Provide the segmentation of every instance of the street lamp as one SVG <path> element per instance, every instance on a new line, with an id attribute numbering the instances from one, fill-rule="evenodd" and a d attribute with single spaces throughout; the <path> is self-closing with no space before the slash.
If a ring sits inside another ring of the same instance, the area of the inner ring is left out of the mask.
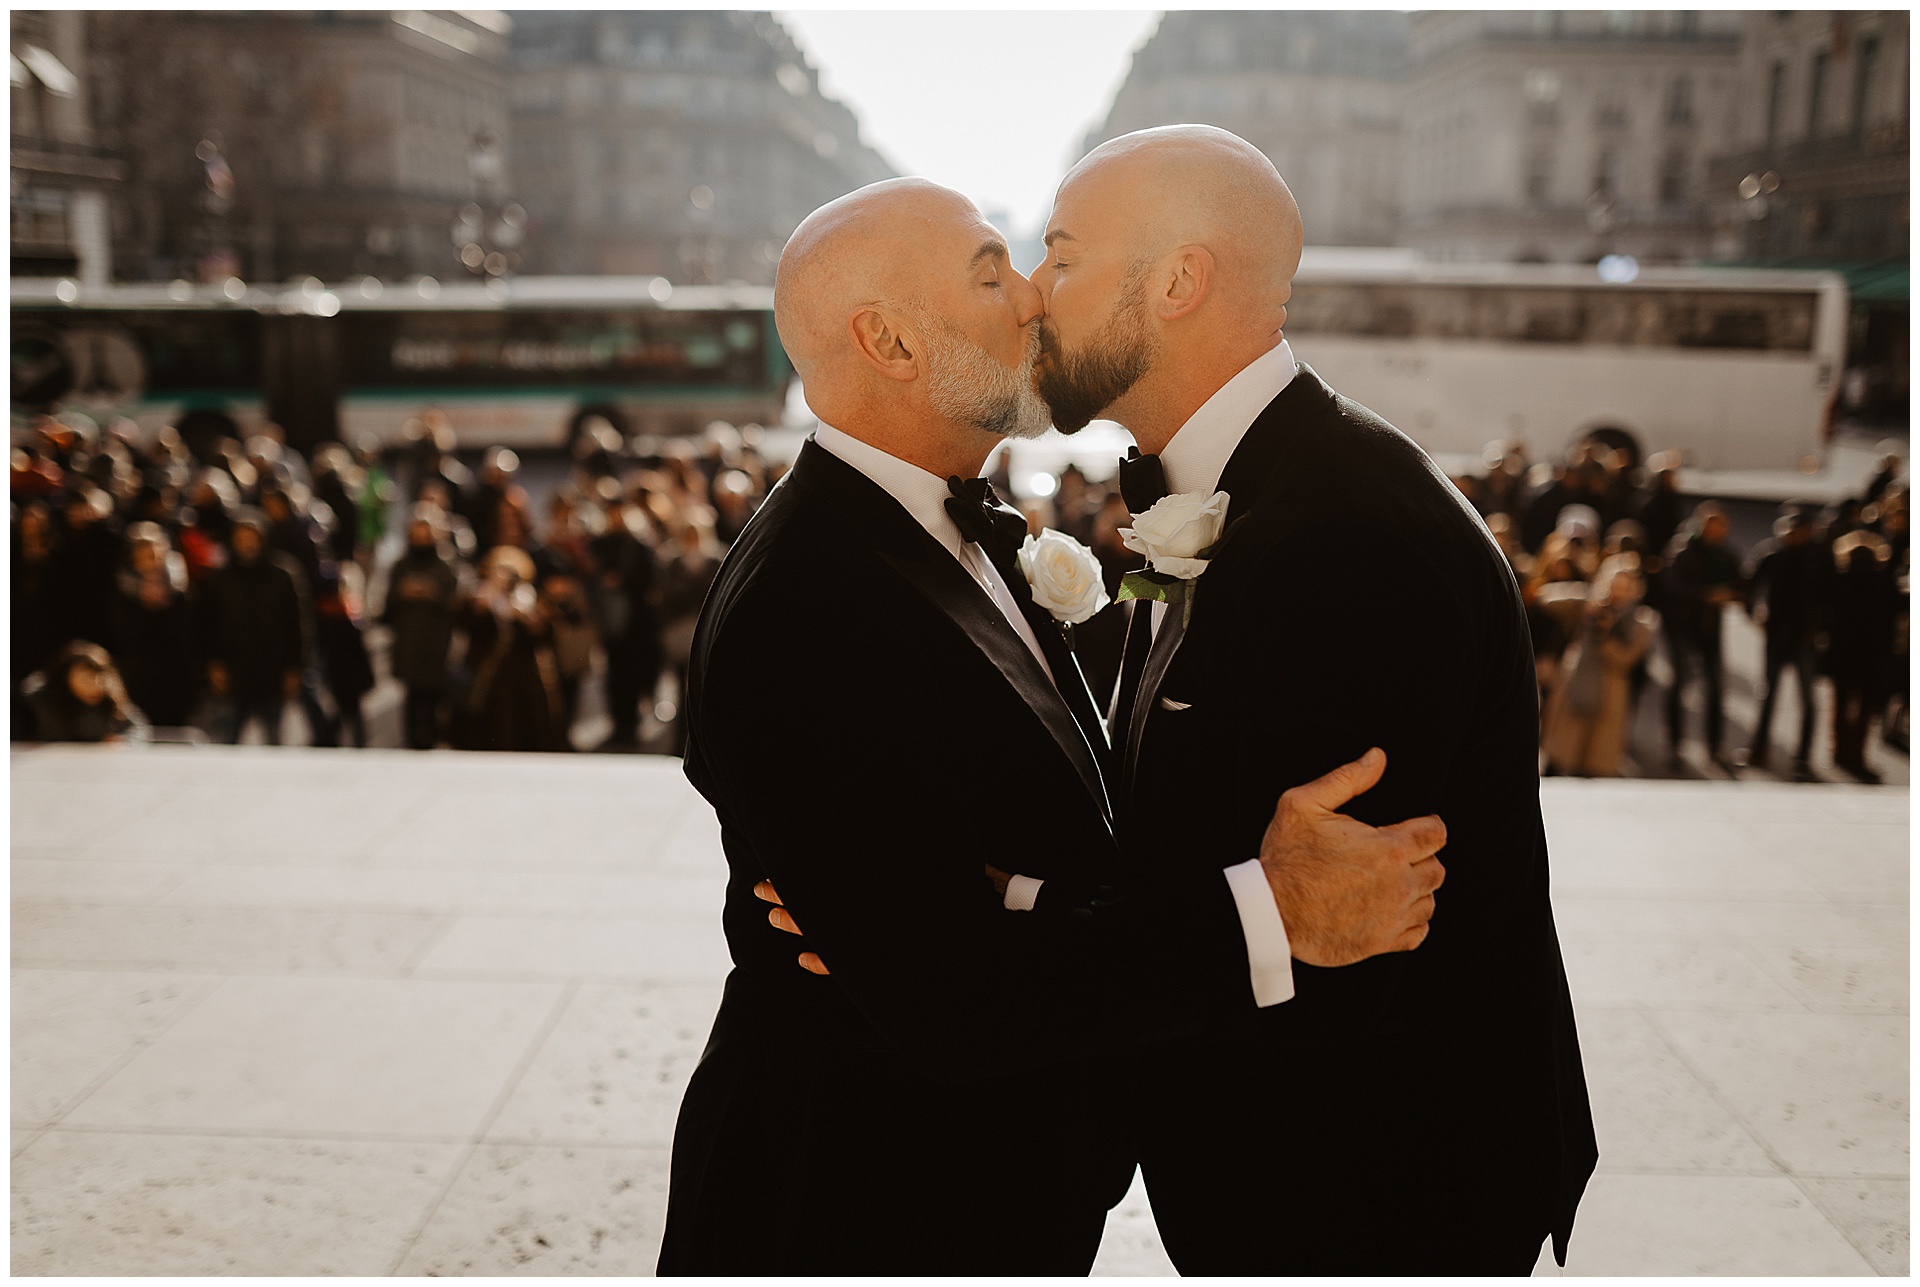
<path id="1" fill-rule="evenodd" d="M 499 142 L 490 130 L 483 129 L 475 134 L 467 158 L 474 199 L 460 208 L 451 230 L 451 239 L 463 267 L 475 277 L 489 281 L 505 278 L 518 266 L 527 220 L 525 209 L 518 202 L 499 203 L 504 183 L 505 164 Z"/>
<path id="2" fill-rule="evenodd" d="M 208 252 L 199 265 L 202 281 L 232 280 L 238 276 L 238 261 L 232 250 L 228 233 L 228 217 L 233 205 L 236 186 L 235 176 L 222 153 L 217 135 L 201 138 L 194 151 L 201 168 L 202 187 L 201 204 L 207 214 Z"/>
<path id="3" fill-rule="evenodd" d="M 1771 225 L 1765 222 L 1772 212 L 1772 196 L 1781 186 L 1780 176 L 1771 169 L 1758 173 L 1749 173 L 1737 184 L 1743 213 L 1751 227 L 1749 260 L 1762 260 L 1766 258 Z"/>

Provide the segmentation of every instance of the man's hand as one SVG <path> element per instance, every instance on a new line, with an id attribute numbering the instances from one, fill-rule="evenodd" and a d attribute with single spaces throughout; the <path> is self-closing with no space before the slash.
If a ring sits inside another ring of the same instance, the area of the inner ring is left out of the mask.
<path id="1" fill-rule="evenodd" d="M 1283 794 L 1263 839 L 1260 860 L 1279 909 L 1295 959 L 1314 966 L 1344 966 L 1387 952 L 1413 950 L 1425 939 L 1445 870 L 1434 855 L 1445 845 L 1446 829 L 1435 815 L 1376 829 L 1334 810 L 1378 784 L 1385 767 L 1385 753 L 1375 747 L 1360 759 Z"/>
<path id="2" fill-rule="evenodd" d="M 796 935 L 803 935 L 802 931 L 790 913 L 786 911 L 771 881 L 761 881 L 755 885 L 753 892 L 759 899 L 773 904 L 768 917 L 771 924 L 784 931 Z M 815 974 L 824 975 L 831 973 L 818 955 L 809 951 L 799 954 L 798 961 L 802 967 Z"/>

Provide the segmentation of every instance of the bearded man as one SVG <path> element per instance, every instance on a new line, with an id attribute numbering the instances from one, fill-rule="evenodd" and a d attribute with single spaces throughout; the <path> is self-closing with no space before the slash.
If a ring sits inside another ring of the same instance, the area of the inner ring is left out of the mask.
<path id="1" fill-rule="evenodd" d="M 1304 234 L 1295 200 L 1270 161 L 1244 140 L 1211 126 L 1177 126 L 1131 133 L 1093 150 L 1062 181 L 1044 238 L 1050 254 L 1032 278 L 1046 300 L 1039 385 L 1063 431 L 1102 414 L 1129 429 L 1138 446 L 1120 473 L 1139 545 L 1161 575 L 1135 603 L 1111 719 L 1124 879 L 1154 882 L 1259 838 L 1276 788 L 1309 778 L 1373 745 L 1386 750 L 1395 771 L 1351 810 L 1361 820 L 1436 812 L 1447 821 L 1447 900 L 1421 949 L 1329 971 L 1297 953 L 1287 1000 L 1155 1049 L 1136 1064 L 1122 1098 L 1161 1235 L 1182 1274 L 1529 1273 L 1549 1236 L 1560 1263 L 1596 1150 L 1573 1013 L 1553 922 L 1537 770 L 1537 688 L 1524 611 L 1508 566 L 1478 515 L 1412 441 L 1297 363 L 1282 328 Z M 1222 538 L 1204 550 L 1179 546 L 1179 520 L 1215 510 Z"/>
<path id="2" fill-rule="evenodd" d="M 960 195 L 917 179 L 875 184 L 818 210 L 792 236 L 777 272 L 776 321 L 822 426 L 731 550 L 701 614 L 689 673 L 687 775 L 717 811 L 730 870 L 724 926 L 736 966 L 677 1122 L 661 1273 L 1086 1273 L 1134 1165 L 1110 1092 L 1134 1043 L 1210 1015 L 1251 1018 L 1267 976 L 1288 966 L 1286 939 L 1273 959 L 1272 925 L 1292 926 L 1294 954 L 1332 964 L 1419 945 L 1434 907 L 1444 829 L 1431 817 L 1375 830 L 1332 811 L 1382 774 L 1378 755 L 1288 792 L 1253 842 L 1178 866 L 1097 917 L 1013 912 L 988 867 L 1068 890 L 1104 882 L 1116 861 L 1102 724 L 1056 621 L 1036 605 L 1014 554 L 1025 524 L 976 479 L 1002 438 L 1043 432 L 1049 415 L 1032 387 L 1039 295 L 1008 263 L 1005 240 Z M 792 916 L 832 975 L 795 967 Z M 793 913 L 758 901 L 769 877 Z"/>

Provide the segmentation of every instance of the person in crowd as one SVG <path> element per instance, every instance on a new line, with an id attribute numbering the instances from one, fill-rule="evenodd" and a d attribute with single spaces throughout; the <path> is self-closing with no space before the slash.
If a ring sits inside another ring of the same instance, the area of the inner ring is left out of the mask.
<path id="1" fill-rule="evenodd" d="M 1761 687 L 1763 697 L 1746 763 L 1764 768 L 1770 760 L 1772 723 L 1784 677 L 1792 671 L 1799 707 L 1798 741 L 1791 772 L 1795 781 L 1815 781 L 1810 759 L 1815 723 L 1814 686 L 1818 671 L 1818 641 L 1825 615 L 1824 597 L 1831 577 L 1828 554 L 1815 542 L 1812 516 L 1799 505 L 1786 505 L 1774 525 L 1774 535 L 1751 550 L 1745 574 L 1749 588 L 1747 612 L 1764 633 L 1765 648 Z"/>
<path id="2" fill-rule="evenodd" d="M 63 639 L 82 639 L 110 649 L 117 641 L 112 628 L 111 607 L 121 548 L 121 537 L 114 520 L 110 494 L 86 482 L 69 491 L 62 511 L 65 523 L 55 551 L 51 574 L 55 617 Z"/>
<path id="3" fill-rule="evenodd" d="M 723 544 L 730 546 L 737 538 L 757 509 L 758 499 L 749 476 L 740 469 L 729 469 L 718 474 L 712 481 L 710 486 L 716 533 Z"/>
<path id="4" fill-rule="evenodd" d="M 542 573 L 536 560 L 541 613 L 550 625 L 554 658 L 563 707 L 563 726 L 570 731 L 578 717 L 581 688 L 593 665 L 598 639 L 583 587 L 570 561 L 549 557 L 548 569 Z"/>
<path id="5" fill-rule="evenodd" d="M 309 489 L 295 479 L 275 439 L 263 435 L 251 440 L 254 456 L 276 472 L 265 477 L 258 491 L 260 509 L 269 522 L 268 545 L 299 568 L 310 617 L 316 614 L 323 588 L 337 582 L 337 572 L 327 550 L 327 530 L 308 509 Z M 320 632 L 316 623 L 312 648 L 297 694 L 315 746 L 337 746 L 344 709 L 337 701 L 331 710 L 321 698 L 322 677 L 332 668 L 326 645 L 334 632 Z M 350 659 L 343 673 L 351 675 L 354 669 Z"/>
<path id="6" fill-rule="evenodd" d="M 1895 617 L 1884 688 L 1887 698 L 1882 714 L 1882 741 L 1905 756 L 1909 751 L 1910 701 L 1910 531 L 1907 487 L 1903 484 L 1888 491 L 1882 499 L 1880 533 L 1888 545 L 1895 586 Z"/>
<path id="7" fill-rule="evenodd" d="M 1903 463 L 1898 455 L 1888 453 L 1881 456 L 1874 474 L 1866 485 L 1861 497 L 1862 504 L 1872 504 L 1880 500 L 1899 478 Z"/>
<path id="8" fill-rule="evenodd" d="M 1496 511 L 1484 516 L 1488 530 L 1501 550 L 1517 580 L 1524 586 L 1531 576 L 1532 560 L 1520 544 L 1515 523 L 1510 513 L 1503 511 Z"/>
<path id="9" fill-rule="evenodd" d="M 471 485 L 456 494 L 457 512 L 472 525 L 479 550 L 483 555 L 502 540 L 498 530 L 502 501 L 517 489 L 516 477 L 519 469 L 519 459 L 516 453 L 504 447 L 494 447 L 487 450 Z M 530 534 L 531 524 L 522 524 L 522 534 Z"/>
<path id="10" fill-rule="evenodd" d="M 594 596 L 600 635 L 606 654 L 606 695 L 613 729 L 607 743 L 614 748 L 636 748 L 643 704 L 650 709 L 661 666 L 661 627 L 653 599 L 658 565 L 653 526 L 637 498 L 625 498 L 608 511 L 605 531 L 592 543 L 596 572 Z"/>
<path id="11" fill-rule="evenodd" d="M 1827 666 L 1834 685 L 1833 741 L 1835 766 L 1862 782 L 1879 783 L 1883 777 L 1864 761 L 1868 727 L 1879 704 L 1896 610 L 1896 590 L 1887 543 L 1864 527 L 1842 535 L 1832 546 L 1835 571 L 1832 587 Z"/>
<path id="12" fill-rule="evenodd" d="M 32 717 L 34 740 L 46 742 L 118 742 L 146 740 L 150 730 L 143 715 L 128 698 L 122 680 L 106 650 L 85 640 L 77 640 L 58 650 L 45 669 L 29 677 L 26 686 Z"/>
<path id="13" fill-rule="evenodd" d="M 1069 463 L 1060 471 L 1053 499 L 1056 511 L 1055 527 L 1083 544 L 1091 546 L 1093 521 L 1105 488 L 1096 489 L 1090 484 L 1084 472 L 1075 464 Z"/>
<path id="14" fill-rule="evenodd" d="M 1543 748 L 1549 772 L 1590 777 L 1619 776 L 1634 711 L 1632 672 L 1649 649 L 1658 629 L 1658 616 L 1642 603 L 1644 592 L 1637 554 L 1616 554 L 1600 565 L 1591 586 L 1566 582 L 1541 597 L 1541 606 L 1558 617 L 1570 641 L 1559 667 L 1558 679 L 1549 695 L 1544 718 Z"/>
<path id="15" fill-rule="evenodd" d="M 483 559 L 480 585 L 463 610 L 471 681 L 467 696 L 469 750 L 554 751 L 569 749 L 550 624 L 542 612 L 531 558 L 513 546 L 497 545 Z"/>
<path id="16" fill-rule="evenodd" d="M 674 754 L 684 753 L 686 733 L 683 711 L 692 643 L 699 614 L 726 549 L 717 536 L 707 510 L 698 506 L 685 509 L 669 532 L 671 553 L 659 566 L 657 593 L 663 664 L 675 676 L 675 713 L 672 746 Z"/>
<path id="17" fill-rule="evenodd" d="M 424 503 L 415 505 L 408 523 L 406 549 L 391 569 L 382 620 L 393 632 L 388 664 L 393 676 L 404 688 L 404 724 L 407 747 L 431 751 L 441 740 L 443 711 L 449 695 L 449 663 L 462 594 L 462 574 L 446 544 L 443 511 Z"/>
<path id="18" fill-rule="evenodd" d="M 206 671 L 200 643 L 195 607 L 190 598 L 185 560 L 171 548 L 165 529 L 155 522 L 139 522 L 127 529 L 128 563 L 120 577 L 114 605 L 116 632 L 123 641 L 119 660 L 128 696 L 153 725 L 164 728 L 185 728 L 192 725 L 205 688 Z"/>
<path id="19" fill-rule="evenodd" d="M 1729 522 L 1719 505 L 1706 502 L 1697 507 L 1686 531 L 1675 536 L 1665 571 L 1661 611 L 1673 677 L 1667 699 L 1667 726 L 1672 767 L 1681 766 L 1684 735 L 1684 693 L 1696 673 L 1704 680 L 1704 717 L 1706 744 L 1710 759 L 1724 770 L 1732 771 L 1723 753 L 1724 723 L 1723 628 L 1725 608 L 1744 599 L 1740 560 L 1728 546 Z"/>
<path id="20" fill-rule="evenodd" d="M 455 454 L 456 438 L 449 419 L 443 411 L 432 409 L 404 427 L 403 468 L 408 494 L 412 500 L 433 500 L 451 516 L 460 517 L 453 503 L 473 485 L 473 475 Z M 425 494 L 429 484 L 436 484 L 445 491 L 443 497 L 436 499 Z"/>
<path id="21" fill-rule="evenodd" d="M 337 711 L 338 737 L 350 737 L 352 746 L 363 748 L 368 746 L 364 702 L 376 681 L 364 634 L 366 624 L 359 566 L 350 560 L 343 562 L 325 562 L 314 605 L 316 639 L 325 682 Z"/>
<path id="22" fill-rule="evenodd" d="M 1520 514 L 1520 533 L 1523 546 L 1530 553 L 1538 551 L 1557 524 L 1561 510 L 1576 499 L 1568 480 L 1568 468 L 1546 461 L 1534 466 L 1529 476 L 1527 498 Z"/>
<path id="23" fill-rule="evenodd" d="M 1666 552 L 1685 517 L 1685 503 L 1678 491 L 1678 465 L 1670 457 L 1663 454 L 1648 461 L 1652 470 L 1648 491 L 1641 499 L 1632 516 L 1642 529 L 1645 550 L 1644 571 L 1650 579 L 1656 578 L 1663 569 Z"/>
<path id="24" fill-rule="evenodd" d="M 314 655 L 311 592 L 297 563 L 267 545 L 270 523 L 260 511 L 248 507 L 235 517 L 229 563 L 208 579 L 206 602 L 206 634 L 209 686 L 228 705 L 218 731 L 229 744 L 237 743 L 250 720 L 260 718 L 268 744 L 280 745 L 284 703 L 301 697 L 305 675 Z"/>
<path id="25" fill-rule="evenodd" d="M 326 540 L 326 552 L 338 565 L 356 561 L 363 538 L 361 506 L 365 491 L 365 479 L 348 448 L 341 443 L 324 443 L 315 451 L 312 466 L 314 499 L 325 504 L 332 516 Z"/>
<path id="26" fill-rule="evenodd" d="M 31 719 L 24 695 L 23 681 L 43 667 L 65 641 L 57 611 L 58 597 L 55 577 L 57 532 L 51 508 L 43 501 L 35 500 L 17 507 L 14 521 L 10 595 L 11 711 L 15 738 L 25 738 L 30 733 Z"/>

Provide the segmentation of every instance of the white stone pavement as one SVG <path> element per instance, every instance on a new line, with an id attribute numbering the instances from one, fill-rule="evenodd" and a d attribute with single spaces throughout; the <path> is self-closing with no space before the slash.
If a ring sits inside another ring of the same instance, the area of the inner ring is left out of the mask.
<path id="1" fill-rule="evenodd" d="M 727 962 L 717 925 L 723 867 L 712 817 L 669 759 L 155 747 L 16 750 L 12 765 L 12 1252 L 14 1274 L 646 1274 L 660 1238 L 673 1111 L 702 1045 Z M 1561 921 L 1603 1154 L 1580 1216 L 1570 1274 L 1905 1274 L 1908 1270 L 1908 798 L 1905 789 L 1711 782 L 1550 782 L 1544 787 Z M 1109 1223 L 1100 1273 L 1169 1273 L 1139 1188 Z"/>

